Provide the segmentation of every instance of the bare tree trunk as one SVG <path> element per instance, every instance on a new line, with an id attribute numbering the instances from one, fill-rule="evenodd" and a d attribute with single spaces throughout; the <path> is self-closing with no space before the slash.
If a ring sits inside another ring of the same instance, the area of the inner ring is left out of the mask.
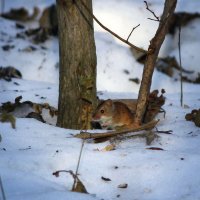
<path id="1" fill-rule="evenodd" d="M 148 50 L 147 58 L 144 67 L 143 75 L 138 97 L 138 101 L 136 110 L 135 119 L 135 125 L 138 126 L 143 122 L 143 119 L 147 104 L 148 96 L 149 96 L 152 78 L 153 73 L 156 60 L 161 46 L 164 40 L 166 34 L 168 30 L 169 24 L 173 14 L 176 6 L 177 0 L 165 0 L 164 11 L 163 9 L 163 14 L 160 21 L 159 26 L 156 33 L 154 37 L 150 42 L 150 44 Z"/>
<path id="2" fill-rule="evenodd" d="M 94 39 L 93 21 L 91 16 L 87 13 L 82 5 L 79 1 L 67 0 L 57 0 L 58 25 L 59 33 L 59 42 L 60 64 L 59 96 L 58 109 L 58 118 L 57 125 L 61 127 L 76 129 L 86 129 L 90 128 L 90 122 L 91 114 L 96 104 L 96 51 Z M 92 13 L 92 0 L 84 0 L 85 3 Z"/>

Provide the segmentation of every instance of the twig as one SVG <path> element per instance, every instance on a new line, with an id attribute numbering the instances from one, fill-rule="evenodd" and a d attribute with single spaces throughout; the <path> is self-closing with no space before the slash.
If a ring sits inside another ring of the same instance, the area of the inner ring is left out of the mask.
<path id="1" fill-rule="evenodd" d="M 171 134 L 173 133 L 173 130 L 163 131 L 159 131 L 156 126 L 156 132 L 158 133 Z"/>
<path id="2" fill-rule="evenodd" d="M 3 14 L 4 13 L 5 5 L 5 0 L 1 0 L 1 13 L 0 14 Z"/>
<path id="3" fill-rule="evenodd" d="M 0 177 L 0 187 L 1 193 L 2 195 L 0 197 L 2 196 L 2 200 L 6 200 L 6 198 L 3 186 L 1 178 L 1 175 Z"/>
<path id="4" fill-rule="evenodd" d="M 146 9 L 151 12 L 156 19 L 148 18 L 149 19 L 154 21 L 158 21 L 159 22 L 160 21 L 159 17 L 157 17 L 155 13 L 150 9 L 149 9 L 147 1 L 144 1 L 144 2 L 146 5 Z"/>
<path id="5" fill-rule="evenodd" d="M 179 24 L 179 28 L 178 43 L 179 54 L 179 58 L 180 72 L 180 91 L 181 89 L 180 94 L 180 98 L 181 108 L 183 105 L 183 78 L 182 74 L 183 70 L 182 67 L 181 52 L 181 46 L 180 42 L 181 38 L 181 23 Z"/>
<path id="6" fill-rule="evenodd" d="M 124 134 L 132 132 L 135 132 L 147 129 L 151 129 L 155 127 L 155 125 L 160 121 L 158 120 L 152 120 L 152 121 L 139 127 L 135 128 L 131 128 L 118 131 L 111 131 L 103 133 L 98 133 L 82 132 L 81 134 L 77 134 L 73 136 L 75 137 L 85 139 L 89 139 L 94 138 L 92 139 L 100 138 L 111 137 Z M 137 135 L 139 134 L 137 133 L 136 133 Z"/>
<path id="7" fill-rule="evenodd" d="M 95 17 L 93 13 L 92 14 L 89 8 L 88 8 L 82 0 L 80 0 L 81 3 L 89 14 L 91 15 L 96 22 L 98 24 L 104 29 L 108 32 L 110 33 L 117 38 L 131 47 L 141 52 L 146 53 L 150 53 L 148 52 L 147 51 L 136 46 L 124 39 L 109 29 L 105 26 Z M 78 0 L 74 0 L 74 3 L 75 1 L 77 5 L 77 3 L 76 1 Z"/>
<path id="8" fill-rule="evenodd" d="M 59 177 L 60 172 L 64 172 L 68 173 L 73 177 L 74 181 L 77 180 L 76 183 L 77 183 L 75 186 L 74 184 L 71 191 L 83 193 L 89 194 L 88 193 L 85 187 L 78 177 L 78 175 L 74 174 L 72 170 L 59 170 L 54 172 L 51 174 L 57 177 Z"/>
<path id="9" fill-rule="evenodd" d="M 31 146 L 26 147 L 28 148 L 22 148 L 18 149 L 19 151 L 30 150 L 31 148 Z"/>
<path id="10" fill-rule="evenodd" d="M 128 41 L 131 35 L 136 28 L 140 26 L 140 24 L 136 25 L 138 26 L 133 27 L 132 31 L 130 32 L 129 36 L 128 36 L 126 41 Z"/>
<path id="11" fill-rule="evenodd" d="M 78 181 L 80 181 L 78 178 L 78 172 L 80 164 L 81 157 L 85 141 L 84 139 L 82 142 L 82 143 L 80 151 L 77 165 L 75 175 L 74 182 L 72 188 L 72 190 L 73 192 L 76 186 Z M 86 115 L 87 113 L 86 120 L 86 126 L 84 127 L 86 130 L 87 126 L 87 125 L 89 121 L 89 112 L 88 107 L 87 105 L 87 110 Z M 92 102 L 84 98 L 81 98 L 82 100 L 89 104 L 93 103 Z"/>
<path id="12" fill-rule="evenodd" d="M 62 172 L 69 173 L 73 178 L 74 179 L 79 177 L 75 174 L 74 174 L 72 170 L 59 170 L 54 172 L 51 174 L 57 177 L 58 177 L 60 172 Z"/>
<path id="13" fill-rule="evenodd" d="M 159 113 L 164 113 L 164 119 L 166 115 L 166 111 L 162 108 L 160 108 Z"/>
<path id="14" fill-rule="evenodd" d="M 78 180 L 79 182 L 78 175 L 78 171 L 80 163 L 82 153 L 85 141 L 84 139 L 82 142 L 82 143 L 80 152 L 77 165 L 75 174 L 74 178 L 74 182 L 72 188 L 72 192 L 75 187 L 77 183 Z"/>

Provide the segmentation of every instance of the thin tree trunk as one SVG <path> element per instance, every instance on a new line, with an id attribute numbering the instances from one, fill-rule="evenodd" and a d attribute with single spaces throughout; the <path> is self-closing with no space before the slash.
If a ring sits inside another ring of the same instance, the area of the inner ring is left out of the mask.
<path id="1" fill-rule="evenodd" d="M 150 44 L 148 50 L 147 58 L 144 67 L 141 85 L 140 88 L 138 97 L 138 101 L 136 110 L 135 119 L 135 125 L 138 126 L 143 122 L 143 119 L 147 104 L 147 102 L 150 91 L 151 84 L 155 63 L 157 59 L 160 48 L 164 40 L 166 34 L 168 30 L 169 24 L 173 14 L 176 6 L 177 0 L 166 0 L 165 3 L 164 7 L 163 14 L 160 21 L 159 26 L 156 33 L 154 37 L 150 42 Z"/>
<path id="2" fill-rule="evenodd" d="M 94 39 L 93 21 L 91 16 L 87 14 L 84 8 L 79 1 L 67 0 L 57 0 L 58 25 L 59 33 L 59 43 L 60 65 L 59 95 L 58 110 L 58 118 L 57 125 L 61 127 L 76 129 L 86 129 L 90 128 L 90 122 L 91 114 L 96 104 L 96 51 Z M 85 3 L 92 13 L 92 0 L 84 0 Z"/>

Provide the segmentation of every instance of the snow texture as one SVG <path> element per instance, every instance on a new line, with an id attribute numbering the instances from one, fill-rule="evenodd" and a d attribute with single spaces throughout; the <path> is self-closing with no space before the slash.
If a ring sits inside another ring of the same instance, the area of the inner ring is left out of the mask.
<path id="1" fill-rule="evenodd" d="M 95 144 L 91 141 L 85 142 L 81 159 L 79 171 L 79 177 L 85 186 L 89 194 L 70 192 L 73 182 L 72 176 L 63 173 L 57 178 L 51 174 L 58 170 L 71 170 L 75 172 L 82 143 L 80 139 L 73 138 L 72 135 L 81 131 L 60 128 L 39 122 L 34 119 L 22 118 L 17 118 L 16 129 L 12 129 L 9 123 L 0 123 L 0 132 L 2 139 L 0 143 L 0 174 L 7 200 L 52 200 L 57 199 L 84 200 L 97 199 L 114 200 L 118 199 L 129 200 L 200 200 L 200 177 L 198 172 L 200 168 L 200 129 L 191 122 L 185 121 L 185 114 L 192 110 L 200 108 L 200 84 L 184 83 L 183 87 L 184 93 L 184 107 L 180 107 L 180 82 L 155 70 L 151 89 L 166 89 L 166 102 L 164 106 L 166 117 L 160 114 L 156 117 L 160 119 L 157 129 L 165 131 L 170 130 L 174 131 L 169 135 L 160 133 L 158 138 L 153 142 L 151 146 L 147 146 L 144 139 L 129 139 L 116 142 L 116 149 L 112 151 L 101 151 L 109 142 Z M 21 39 L 14 36 L 22 30 L 16 29 L 14 21 L 0 18 L 0 46 L 8 44 L 15 47 L 8 51 L 4 51 L 0 47 L 0 54 L 1 66 L 13 66 L 22 72 L 23 79 L 14 79 L 10 82 L 0 79 L 0 104 L 9 101 L 13 102 L 16 97 L 22 95 L 23 101 L 30 100 L 37 103 L 48 103 L 57 108 L 58 98 L 58 64 L 59 60 L 58 51 L 58 39 L 53 37 L 38 46 L 34 44 L 28 39 Z M 129 47 L 125 45 L 95 24 L 95 38 L 97 54 L 97 87 L 99 97 L 103 99 L 112 98 L 136 98 L 139 90 L 139 84 L 129 81 L 130 78 L 142 77 L 143 65 L 139 64 L 132 55 Z M 146 50 L 159 24 L 146 18 L 153 16 L 145 8 L 143 1 L 137 0 L 108 0 L 93 0 L 94 15 L 104 24 L 124 38 L 128 36 L 134 26 L 141 24 L 133 33 L 129 41 Z M 182 63 L 183 67 L 196 73 L 200 72 L 199 64 L 200 40 L 200 18 L 192 21 L 182 29 L 181 41 L 182 51 Z M 53 3 L 53 0 L 37 0 L 33 1 L 21 0 L 5 0 L 5 11 L 23 6 L 32 12 L 34 6 L 38 6 L 42 10 Z M 173 55 L 178 59 L 178 32 L 173 36 L 167 35 L 159 56 Z M 180 0 L 175 11 L 184 11 L 194 13 L 199 11 L 200 1 Z M 164 0 L 148 0 L 150 7 L 159 17 L 162 13 Z M 38 50 L 29 52 L 23 50 L 29 46 L 33 46 Z M 25 24 L 26 27 L 37 27 L 38 23 L 34 22 Z M 156 147 L 164 149 L 163 151 L 149 150 L 148 147 Z M 128 188 L 118 188 L 119 184 L 128 184 Z M 101 177 L 111 178 L 109 182 L 104 181 Z"/>

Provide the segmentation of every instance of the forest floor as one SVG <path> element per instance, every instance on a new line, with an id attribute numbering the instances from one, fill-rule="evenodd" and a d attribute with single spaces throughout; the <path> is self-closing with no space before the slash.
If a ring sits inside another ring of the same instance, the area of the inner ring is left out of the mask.
<path id="1" fill-rule="evenodd" d="M 71 192 L 74 178 L 68 173 L 61 173 L 58 178 L 51 174 L 58 170 L 71 170 L 75 173 L 83 140 L 72 137 L 81 131 L 55 127 L 56 117 L 51 117 L 45 109 L 43 113 L 44 120 L 49 123 L 43 123 L 35 119 L 19 117 L 16 118 L 16 129 L 12 128 L 10 123 L 0 123 L 0 175 L 6 198 L 10 200 L 52 200 L 57 199 L 84 200 L 97 199 L 114 200 L 118 199 L 129 200 L 195 200 L 200 199 L 200 177 L 198 172 L 200 168 L 200 129 L 192 122 L 185 120 L 185 115 L 195 109 L 200 109 L 200 84 L 189 83 L 183 82 L 183 107 L 180 106 L 180 92 L 179 71 L 174 69 L 171 77 L 155 69 L 151 90 L 164 88 L 166 100 L 163 108 L 166 112 L 165 118 L 162 112 L 156 118 L 161 119 L 156 128 L 160 131 L 168 131 L 172 134 L 158 133 L 159 137 L 155 139 L 151 145 L 147 145 L 145 139 L 141 138 L 136 139 L 123 137 L 100 143 L 95 143 L 91 140 L 85 141 L 78 173 L 81 180 L 89 194 Z M 16 97 L 22 96 L 21 102 L 28 101 L 40 104 L 47 103 L 57 109 L 59 73 L 58 64 L 59 60 L 58 49 L 58 38 L 52 36 L 46 42 L 38 44 L 33 43 L 32 37 L 16 37 L 29 28 L 38 26 L 38 17 L 34 22 L 19 23 L 23 25 L 24 29 L 16 28 L 16 21 L 0 18 L 0 67 L 13 66 L 22 73 L 22 79 L 13 78 L 9 81 L 0 78 L 0 103 L 15 102 Z M 140 84 L 130 80 L 136 78 L 140 81 L 142 76 L 143 65 L 137 61 L 131 52 L 130 48 L 118 41 L 95 24 L 95 38 L 97 54 L 97 83 L 98 95 L 101 99 L 136 98 Z M 137 46 L 147 49 L 151 38 L 155 33 L 158 23 L 146 18 L 153 16 L 146 9 L 142 1 L 93 0 L 94 14 L 107 26 L 126 39 L 132 28 L 140 24 L 129 40 Z M 199 62 L 200 40 L 200 18 L 191 21 L 181 29 L 181 42 L 182 64 L 184 68 L 194 73 L 183 73 L 188 79 L 193 80 L 197 79 L 200 72 Z M 25 6 L 31 14 L 34 6 L 38 6 L 41 10 L 55 2 L 51 0 L 42 1 L 9 0 L 5 1 L 5 11 Z M 174 34 L 168 34 L 161 50 L 159 57 L 174 56 L 178 61 L 178 32 L 176 28 Z M 177 11 L 197 12 L 200 6 L 200 2 L 183 0 L 177 4 Z M 160 16 L 162 12 L 164 1 L 156 0 L 149 1 L 152 10 Z M 22 112 L 15 111 L 16 116 L 28 112 L 26 107 Z M 110 150 L 106 148 L 111 143 L 115 145 L 114 149 Z M 0 189 L 0 200 L 2 194 Z"/>

